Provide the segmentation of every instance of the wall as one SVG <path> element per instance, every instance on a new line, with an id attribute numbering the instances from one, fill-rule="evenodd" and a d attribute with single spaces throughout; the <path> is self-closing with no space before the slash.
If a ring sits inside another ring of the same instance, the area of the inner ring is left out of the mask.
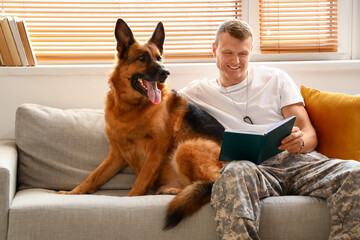
<path id="1" fill-rule="evenodd" d="M 113 67 L 109 65 L 97 65 L 75 66 L 49 66 L 27 67 L 4 67 L 0 68 L 0 139 L 14 139 L 15 114 L 17 106 L 23 103 L 34 103 L 61 108 L 103 108 L 105 96 L 108 89 L 107 83 L 108 75 Z M 253 64 L 261 64 L 280 68 L 286 71 L 294 80 L 298 86 L 303 85 L 325 91 L 338 92 L 350 94 L 360 94 L 360 60 L 350 61 L 297 62 L 288 62 L 250 63 Z M 199 79 L 204 77 L 213 78 L 217 76 L 217 69 L 214 63 L 198 64 L 190 63 L 188 64 L 172 64 L 166 65 L 171 73 L 169 80 L 169 84 L 170 88 L 178 89 L 184 86 L 194 79 Z"/>

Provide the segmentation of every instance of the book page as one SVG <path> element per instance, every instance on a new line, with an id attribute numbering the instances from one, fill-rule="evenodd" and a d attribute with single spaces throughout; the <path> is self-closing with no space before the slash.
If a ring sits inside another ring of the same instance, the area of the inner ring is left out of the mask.
<path id="1" fill-rule="evenodd" d="M 292 119 L 290 118 L 292 117 L 285 119 L 279 122 L 272 125 L 266 129 L 265 133 L 268 133 L 274 129 L 287 122 Z"/>
<path id="2" fill-rule="evenodd" d="M 241 133 L 245 133 L 257 135 L 264 135 L 265 131 L 268 127 L 268 125 L 256 125 L 246 124 L 249 125 L 248 128 L 244 129 L 227 129 L 224 131 L 230 132 Z"/>

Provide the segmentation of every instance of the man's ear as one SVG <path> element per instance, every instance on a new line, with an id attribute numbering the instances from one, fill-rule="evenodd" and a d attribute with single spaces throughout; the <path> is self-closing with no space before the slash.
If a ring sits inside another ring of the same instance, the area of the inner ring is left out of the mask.
<path id="1" fill-rule="evenodd" d="M 164 28 L 162 22 L 159 22 L 157 25 L 156 29 L 155 29 L 153 34 L 149 41 L 155 44 L 159 50 L 162 55 L 163 53 L 163 46 L 165 38 L 165 33 Z"/>
<path id="2" fill-rule="evenodd" d="M 216 57 L 216 46 L 215 41 L 212 45 L 212 54 L 215 59 Z"/>
<path id="3" fill-rule="evenodd" d="M 115 30 L 114 29 L 115 36 L 117 43 L 117 51 L 119 52 L 120 56 L 120 58 L 123 58 L 125 54 L 129 49 L 131 45 L 135 42 L 135 39 L 131 30 L 125 21 L 120 18 L 119 18 L 116 23 Z"/>

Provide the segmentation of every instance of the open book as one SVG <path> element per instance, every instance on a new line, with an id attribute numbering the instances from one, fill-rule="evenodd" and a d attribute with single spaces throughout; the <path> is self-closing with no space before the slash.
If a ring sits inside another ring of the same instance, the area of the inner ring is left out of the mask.
<path id="1" fill-rule="evenodd" d="M 268 127 L 265 132 L 261 132 L 245 130 L 238 130 L 226 129 L 223 136 L 223 140 L 219 157 L 219 161 L 223 161 L 227 162 L 235 160 L 248 160 L 255 163 L 255 164 L 259 164 L 269 158 L 274 156 L 282 151 L 277 148 L 281 145 L 281 140 L 291 134 L 293 126 L 297 117 L 293 116 Z"/>

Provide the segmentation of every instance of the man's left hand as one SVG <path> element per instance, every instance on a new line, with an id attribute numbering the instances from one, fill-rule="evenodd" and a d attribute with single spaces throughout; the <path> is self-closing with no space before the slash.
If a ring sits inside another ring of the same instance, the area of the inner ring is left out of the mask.
<path id="1" fill-rule="evenodd" d="M 285 138 L 281 141 L 281 144 L 278 149 L 282 150 L 286 150 L 293 154 L 297 154 L 301 153 L 301 151 L 304 145 L 303 134 L 303 133 L 298 127 L 294 126 L 290 135 Z"/>

